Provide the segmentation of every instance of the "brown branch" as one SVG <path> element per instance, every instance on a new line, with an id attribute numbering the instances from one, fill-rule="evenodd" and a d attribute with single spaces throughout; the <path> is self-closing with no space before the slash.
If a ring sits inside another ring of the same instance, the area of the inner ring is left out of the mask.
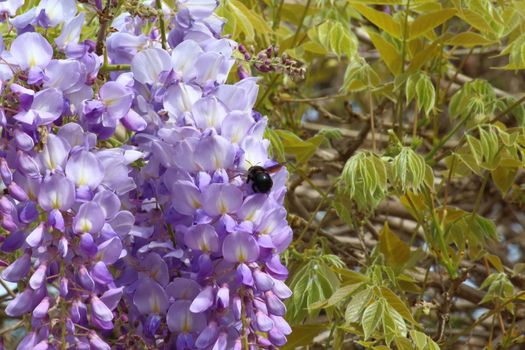
<path id="1" fill-rule="evenodd" d="M 110 19 L 110 6 L 111 2 L 112 1 L 108 0 L 103 10 L 98 13 L 99 23 L 99 29 L 97 34 L 97 38 L 95 52 L 99 55 L 104 55 L 105 49 L 105 43 L 107 31 L 109 25 Z"/>
<path id="2" fill-rule="evenodd" d="M 341 156 L 340 158 L 345 161 L 351 157 L 359 148 L 365 141 L 371 129 L 371 123 L 367 122 L 362 128 L 359 132 L 355 140 L 349 144 L 347 148 Z"/>

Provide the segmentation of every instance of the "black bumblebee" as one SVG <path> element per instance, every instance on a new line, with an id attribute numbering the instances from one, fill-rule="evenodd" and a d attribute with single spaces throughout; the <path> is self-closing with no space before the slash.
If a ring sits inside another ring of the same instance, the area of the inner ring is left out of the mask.
<path id="1" fill-rule="evenodd" d="M 253 166 L 248 169 L 247 183 L 252 182 L 252 188 L 254 192 L 259 193 L 268 193 L 271 189 L 273 185 L 273 181 L 270 174 L 276 172 L 282 168 L 283 164 L 277 164 L 269 167 Z"/>

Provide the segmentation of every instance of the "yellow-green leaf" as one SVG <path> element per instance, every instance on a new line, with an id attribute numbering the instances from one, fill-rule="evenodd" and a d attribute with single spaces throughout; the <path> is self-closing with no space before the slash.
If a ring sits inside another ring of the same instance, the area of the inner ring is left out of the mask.
<path id="1" fill-rule="evenodd" d="M 470 25 L 474 28 L 482 32 L 488 33 L 492 33 L 494 32 L 492 28 L 488 22 L 479 14 L 471 10 L 467 9 L 461 9 L 458 13 L 458 17 L 459 17 Z"/>
<path id="2" fill-rule="evenodd" d="M 274 130 L 270 128 L 266 128 L 265 133 L 265 138 L 269 139 L 270 141 L 271 148 L 270 148 L 272 156 L 278 161 L 280 162 L 284 162 L 285 160 L 285 153 L 284 146 L 281 140 Z"/>
<path id="3" fill-rule="evenodd" d="M 401 39 L 402 35 L 401 27 L 399 23 L 395 19 L 389 15 L 385 13 L 363 5 L 359 4 L 354 4 L 353 7 L 355 9 L 362 15 L 375 25 L 389 34 L 396 38 Z"/>
<path id="4" fill-rule="evenodd" d="M 370 31 L 368 33 L 374 45 L 387 66 L 392 73 L 392 74 L 397 75 L 401 72 L 402 62 L 401 58 L 398 52 L 394 46 L 378 34 L 374 32 Z"/>
<path id="5" fill-rule="evenodd" d="M 503 273 L 504 271 L 504 266 L 501 261 L 499 257 L 495 255 L 489 254 L 487 254 L 486 258 L 497 271 Z"/>
<path id="6" fill-rule="evenodd" d="M 376 301 L 370 305 L 366 308 L 363 314 L 362 321 L 361 320 L 364 333 L 364 339 L 368 339 L 372 334 L 375 330 L 379 324 L 381 317 L 383 313 L 383 308 L 381 303 Z"/>
<path id="7" fill-rule="evenodd" d="M 342 269 L 333 267 L 332 270 L 337 273 L 341 275 L 343 280 L 349 284 L 354 284 L 367 281 L 367 276 L 364 275 L 360 273 L 350 270 L 346 269 Z"/>
<path id="8" fill-rule="evenodd" d="M 371 289 L 365 289 L 353 296 L 351 300 L 348 304 L 345 311 L 345 319 L 347 323 L 352 323 L 357 322 L 361 319 L 361 315 L 362 311 L 366 308 L 373 295 Z"/>
<path id="9" fill-rule="evenodd" d="M 418 350 L 424 350 L 427 344 L 427 336 L 423 333 L 416 330 L 412 330 L 409 332 L 412 339 Z"/>
<path id="10" fill-rule="evenodd" d="M 438 52 L 439 46 L 443 39 L 439 39 L 434 41 L 431 45 L 420 51 L 416 53 L 411 61 L 409 66 L 407 70 L 408 73 L 413 73 L 420 69 L 424 64 L 428 62 L 436 56 L 434 55 Z"/>
<path id="11" fill-rule="evenodd" d="M 354 291 L 360 287 L 360 285 L 352 284 L 347 285 L 343 286 L 338 289 L 326 300 L 314 303 L 315 304 L 310 305 L 310 309 L 314 309 L 325 308 L 333 306 L 352 294 Z"/>
<path id="12" fill-rule="evenodd" d="M 294 155 L 299 162 L 306 162 L 315 152 L 321 143 L 322 139 L 315 136 L 307 140 L 303 140 L 293 133 L 289 131 L 285 130 L 275 130 L 276 134 L 280 137 L 285 150 L 288 154 Z"/>
<path id="13" fill-rule="evenodd" d="M 408 0 L 348 0 L 348 3 L 353 4 L 359 4 L 378 5 L 403 5 L 407 6 Z M 412 4 L 421 4 L 436 1 L 434 0 L 413 0 L 409 2 Z"/>
<path id="14" fill-rule="evenodd" d="M 386 221 L 384 227 L 380 234 L 379 241 L 379 249 L 386 259 L 389 264 L 394 266 L 399 267 L 405 264 L 410 258 L 410 249 L 408 245 L 399 238 L 397 236 L 389 227 L 388 223 Z"/>
<path id="15" fill-rule="evenodd" d="M 444 9 L 419 16 L 411 23 L 409 31 L 408 39 L 411 40 L 425 34 L 429 31 L 433 29 L 442 24 L 455 15 L 457 11 L 454 9 Z"/>
<path id="16" fill-rule="evenodd" d="M 323 46 L 316 42 L 310 40 L 303 44 L 303 47 L 305 51 L 308 51 L 314 53 L 314 54 L 325 55 L 328 53 L 328 49 L 327 51 Z"/>
<path id="17" fill-rule="evenodd" d="M 302 346 L 309 345 L 315 337 L 328 328 L 330 326 L 327 324 L 310 324 L 308 325 L 300 325 L 292 326 L 292 332 L 287 338 L 287 344 L 280 349 L 284 350 L 292 350 Z"/>
<path id="18" fill-rule="evenodd" d="M 218 14 L 225 16 L 227 20 L 227 26 L 230 26 L 234 36 L 238 35 L 238 32 L 243 32 L 247 41 L 253 41 L 255 34 L 253 26 L 249 19 L 241 10 L 238 6 L 238 2 L 236 0 L 232 0 L 227 2 L 225 6 L 219 9 Z"/>
<path id="19" fill-rule="evenodd" d="M 401 337 L 395 337 L 394 340 L 394 342 L 398 350 L 414 350 L 414 348 L 412 344 L 408 339 L 409 338 Z"/>
<path id="20" fill-rule="evenodd" d="M 506 194 L 513 184 L 516 177 L 518 168 L 514 167 L 507 167 L 501 165 L 491 171 L 491 176 L 495 184 L 502 193 Z"/>
<path id="21" fill-rule="evenodd" d="M 444 43 L 448 44 L 447 45 L 467 47 L 481 46 L 485 46 L 493 44 L 498 41 L 488 39 L 481 35 L 476 33 L 470 32 L 464 32 L 455 35 Z"/>
<path id="22" fill-rule="evenodd" d="M 398 312 L 402 317 L 408 321 L 413 324 L 417 324 L 417 321 L 413 317 L 411 312 L 404 302 L 391 290 L 385 287 L 381 288 L 381 292 L 384 298 L 390 306 Z"/>

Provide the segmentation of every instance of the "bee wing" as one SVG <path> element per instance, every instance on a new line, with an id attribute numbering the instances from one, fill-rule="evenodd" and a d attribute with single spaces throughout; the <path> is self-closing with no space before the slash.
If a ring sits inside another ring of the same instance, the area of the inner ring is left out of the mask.
<path id="1" fill-rule="evenodd" d="M 278 163 L 274 165 L 265 168 L 265 170 L 269 173 L 274 173 L 280 170 L 287 162 L 282 162 L 284 163 Z"/>
<path id="2" fill-rule="evenodd" d="M 246 175 L 244 174 L 246 173 L 245 171 L 241 171 L 232 169 L 227 169 L 226 171 L 229 178 L 232 179 L 238 176 Z"/>

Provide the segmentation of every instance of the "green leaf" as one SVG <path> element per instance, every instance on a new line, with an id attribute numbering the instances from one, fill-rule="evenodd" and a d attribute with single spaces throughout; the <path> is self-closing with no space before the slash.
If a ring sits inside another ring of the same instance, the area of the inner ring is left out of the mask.
<path id="1" fill-rule="evenodd" d="M 440 348 L 438 344 L 432 339 L 430 337 L 426 337 L 428 338 L 428 350 L 440 350 Z"/>
<path id="2" fill-rule="evenodd" d="M 412 330 L 408 333 L 410 333 L 410 337 L 411 337 L 418 350 L 425 350 L 425 348 L 427 344 L 427 338 L 426 334 L 423 333 L 416 330 Z"/>
<path id="3" fill-rule="evenodd" d="M 348 3 L 353 4 L 359 4 L 378 5 L 405 5 L 406 7 L 408 0 L 348 0 Z M 418 4 L 427 3 L 435 1 L 436 0 L 413 0 L 409 2 L 412 4 Z"/>
<path id="4" fill-rule="evenodd" d="M 402 33 L 400 24 L 392 17 L 385 13 L 363 5 L 358 4 L 354 4 L 353 7 L 357 11 L 371 22 L 384 31 L 394 37 L 398 39 L 402 39 Z"/>
<path id="5" fill-rule="evenodd" d="M 523 103 L 521 103 L 512 108 L 510 112 L 514 117 L 516 120 L 518 124 L 518 126 L 523 127 L 525 126 L 525 108 Z M 507 97 L 505 100 L 505 107 L 508 108 L 514 106 L 517 100 L 515 97 Z"/>
<path id="6" fill-rule="evenodd" d="M 349 284 L 354 284 L 358 283 L 365 282 L 369 279 L 368 278 L 367 276 L 357 272 L 351 270 L 340 268 L 332 268 L 333 271 L 341 275 L 344 282 L 348 283 Z"/>
<path id="7" fill-rule="evenodd" d="M 407 327 L 405 322 L 402 316 L 393 308 L 389 306 L 385 306 L 383 313 L 383 325 L 385 340 L 388 345 L 391 343 L 396 336 L 406 336 L 407 332 Z"/>
<path id="8" fill-rule="evenodd" d="M 426 165 L 424 158 L 409 147 L 403 147 L 399 153 L 399 154 L 394 157 L 392 164 L 393 177 L 392 182 L 395 187 L 402 192 L 405 193 L 410 190 L 416 194 L 420 191 L 425 179 Z"/>
<path id="9" fill-rule="evenodd" d="M 518 172 L 518 167 L 513 167 L 499 166 L 492 170 L 491 171 L 491 175 L 492 179 L 499 190 L 505 195 L 509 191 L 515 180 Z"/>
<path id="10" fill-rule="evenodd" d="M 525 69 L 525 33 L 524 33 L 514 40 L 504 49 L 501 52 L 502 55 L 509 54 L 509 61 L 508 65 L 499 68 L 501 69 L 511 69 L 509 70 Z"/>
<path id="11" fill-rule="evenodd" d="M 302 45 L 304 49 L 305 50 L 311 52 L 315 54 L 322 55 L 326 55 L 329 51 L 324 47 L 315 41 L 311 41 L 311 40 L 306 42 Z"/>
<path id="12" fill-rule="evenodd" d="M 472 157 L 473 157 L 476 162 L 477 166 L 481 164 L 483 160 L 483 153 L 480 141 L 474 137 L 470 135 L 466 136 L 467 143 L 470 149 Z"/>
<path id="13" fill-rule="evenodd" d="M 491 239 L 498 240 L 498 235 L 496 230 L 496 226 L 493 220 L 486 218 L 476 214 L 471 229 L 480 239 Z"/>
<path id="14" fill-rule="evenodd" d="M 271 128 L 267 127 L 265 130 L 265 138 L 266 138 L 270 141 L 271 149 L 270 147 L 271 154 L 276 160 L 280 162 L 284 162 L 285 160 L 285 151 L 283 143 L 276 132 Z"/>
<path id="15" fill-rule="evenodd" d="M 350 62 L 346 68 L 342 86 L 340 90 L 342 91 L 355 92 L 373 88 L 380 83 L 380 78 L 374 70 L 362 57 L 357 57 Z"/>
<path id="16" fill-rule="evenodd" d="M 359 292 L 353 296 L 351 300 L 348 304 L 345 311 L 345 321 L 348 323 L 357 323 L 361 318 L 361 314 L 371 299 L 373 295 L 372 289 L 367 288 Z"/>
<path id="17" fill-rule="evenodd" d="M 412 339 L 417 348 L 417 350 L 440 350 L 440 347 L 427 335 L 423 333 L 416 330 L 411 330 L 410 332 L 410 336 Z"/>
<path id="18" fill-rule="evenodd" d="M 228 0 L 229 5 L 237 9 L 247 18 L 254 30 L 256 32 L 260 35 L 265 35 L 272 32 L 271 28 L 269 26 L 263 17 L 252 9 L 250 9 L 239 0 Z"/>
<path id="19" fill-rule="evenodd" d="M 340 58 L 343 54 L 349 57 L 357 50 L 357 43 L 353 35 L 347 30 L 343 26 L 340 22 L 336 22 L 332 28 L 330 32 L 330 46 L 333 52 L 337 54 Z"/>
<path id="20" fill-rule="evenodd" d="M 497 41 L 488 39 L 481 35 L 473 32 L 464 32 L 457 34 L 445 42 L 446 45 L 457 46 L 467 47 L 482 46 L 486 46 L 491 45 L 497 43 Z"/>
<path id="21" fill-rule="evenodd" d="M 516 179 L 516 175 L 518 174 L 518 168 L 514 167 L 508 167 L 500 166 L 495 169 L 490 171 L 490 175 L 491 175 L 495 185 L 500 190 L 502 194 L 506 194 L 510 189 L 512 185 Z"/>
<path id="22" fill-rule="evenodd" d="M 330 324 L 310 324 L 306 325 L 291 325 L 292 333 L 287 336 L 287 344 L 280 349 L 284 350 L 293 350 L 299 347 L 306 346 L 312 343 L 313 339 L 321 333 L 329 328 Z"/>
<path id="23" fill-rule="evenodd" d="M 385 287 L 381 287 L 381 292 L 386 302 L 394 309 L 405 319 L 412 324 L 417 325 L 417 321 L 414 319 L 410 310 L 402 300 L 391 290 Z"/>
<path id="24" fill-rule="evenodd" d="M 424 110 L 424 114 L 428 116 L 434 107 L 436 95 L 434 87 L 429 77 L 425 75 L 421 75 L 417 83 L 415 88 L 417 93 L 418 99 L 418 104 L 419 108 Z"/>
<path id="25" fill-rule="evenodd" d="M 495 255 L 491 254 L 487 254 L 486 257 L 486 258 L 491 264 L 498 272 L 504 272 L 504 266 L 499 257 Z"/>
<path id="26" fill-rule="evenodd" d="M 381 57 L 393 75 L 397 75 L 400 74 L 402 64 L 401 57 L 395 47 L 378 34 L 372 31 L 367 31 L 374 45 L 378 51 Z"/>
<path id="27" fill-rule="evenodd" d="M 371 336 L 378 326 L 382 316 L 383 312 L 383 306 L 381 302 L 375 301 L 364 310 L 361 322 L 362 322 L 362 326 L 364 333 L 364 339 L 366 340 Z"/>
<path id="28" fill-rule="evenodd" d="M 383 160 L 373 153 L 366 151 L 361 151 L 352 156 L 346 163 L 341 176 L 342 182 L 341 186 L 342 192 L 348 195 L 356 203 L 359 210 L 373 210 L 379 204 L 386 194 L 387 178 L 386 166 Z"/>
<path id="29" fill-rule="evenodd" d="M 227 2 L 225 2 L 224 10 L 219 12 L 222 15 L 226 17 L 228 21 L 232 26 L 233 33 L 236 37 L 239 32 L 243 32 L 247 41 L 253 41 L 255 34 L 254 28 L 250 20 L 243 12 L 239 7 L 239 2 L 236 0 L 230 0 Z M 240 6 L 245 7 L 241 4 Z"/>
<path id="30" fill-rule="evenodd" d="M 337 304 L 352 294 L 356 290 L 360 287 L 360 285 L 352 284 L 347 285 L 343 286 L 338 289 L 326 300 L 317 302 L 309 306 L 310 309 L 328 308 Z"/>
<path id="31" fill-rule="evenodd" d="M 397 350 L 414 350 L 414 348 L 412 344 L 407 338 L 403 337 L 395 337 L 394 340 Z"/>
<path id="32" fill-rule="evenodd" d="M 312 138 L 309 140 L 303 140 L 293 133 L 293 132 L 285 130 L 275 130 L 275 132 L 280 138 L 284 147 L 285 152 L 295 156 L 298 162 L 302 163 L 306 163 L 314 154 L 320 145 L 324 138 Z"/>
<path id="33" fill-rule="evenodd" d="M 498 101 L 493 86 L 484 80 L 476 79 L 467 83 L 452 96 L 449 106 L 449 112 L 452 117 L 456 117 L 459 116 L 472 118 L 479 124 L 493 114 L 498 105 Z"/>
<path id="34" fill-rule="evenodd" d="M 406 81 L 405 88 L 405 92 L 407 104 L 408 104 L 413 100 L 416 95 L 416 85 L 419 79 L 420 74 L 412 74 L 414 75 L 410 75 Z"/>
<path id="35" fill-rule="evenodd" d="M 354 227 L 354 218 L 352 213 L 353 209 L 353 203 L 351 199 L 340 187 L 336 191 L 335 198 L 332 204 L 335 209 L 338 216 L 344 223 L 350 227 Z"/>
<path id="36" fill-rule="evenodd" d="M 400 267 L 406 263 L 410 258 L 410 250 L 409 246 L 395 235 L 391 230 L 387 222 L 385 222 L 384 227 L 380 234 L 379 239 L 379 248 L 380 252 L 384 255 L 388 264 L 396 267 Z"/>
<path id="37" fill-rule="evenodd" d="M 457 11 L 454 9 L 443 9 L 435 12 L 424 14 L 416 18 L 410 25 L 408 39 L 411 40 L 423 35 L 432 30 L 436 27 L 442 24 L 455 15 Z"/>
<path id="38" fill-rule="evenodd" d="M 461 8 L 457 15 L 463 20 L 470 25 L 476 29 L 482 32 L 487 33 L 494 33 L 493 29 L 487 21 L 479 14 L 469 9 Z"/>
<path id="39" fill-rule="evenodd" d="M 353 34 L 349 25 L 343 25 L 341 22 L 332 20 L 326 20 L 316 27 L 311 28 L 307 33 L 308 37 L 317 42 L 326 49 L 334 53 L 339 57 L 343 55 L 350 57 L 356 53 L 358 44 L 355 35 Z"/>
<path id="40" fill-rule="evenodd" d="M 432 42 L 432 44 L 417 52 L 412 59 L 406 73 L 413 73 L 418 71 L 422 66 L 431 61 L 435 58 L 436 54 L 441 50 L 441 46 L 444 39 L 445 40 L 447 35 L 446 34 L 438 39 Z"/>

